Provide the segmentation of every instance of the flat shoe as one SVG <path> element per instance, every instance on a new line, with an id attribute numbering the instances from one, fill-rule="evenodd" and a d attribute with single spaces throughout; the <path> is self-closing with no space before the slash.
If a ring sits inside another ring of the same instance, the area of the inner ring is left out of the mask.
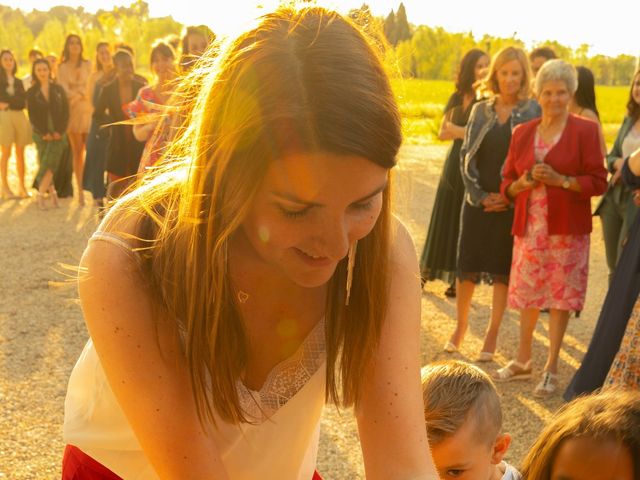
<path id="1" fill-rule="evenodd" d="M 478 362 L 490 362 L 494 360 L 494 353 L 492 352 L 488 352 L 482 351 L 484 352 L 480 352 L 476 360 Z"/>
<path id="2" fill-rule="evenodd" d="M 456 296 L 456 288 L 455 284 L 452 284 L 445 290 L 444 295 L 447 297 L 451 298 L 455 298 Z"/>
<path id="3" fill-rule="evenodd" d="M 531 364 L 531 360 L 527 361 L 525 364 L 512 360 L 504 367 L 497 370 L 492 376 L 493 380 L 497 382 L 506 382 L 514 380 L 526 380 L 531 378 L 532 373 Z"/>
<path id="4" fill-rule="evenodd" d="M 542 379 L 539 384 L 535 387 L 534 392 L 534 396 L 541 398 L 545 398 L 551 395 L 556 391 L 558 382 L 558 376 L 559 375 L 544 371 L 542 377 Z"/>
<path id="5" fill-rule="evenodd" d="M 444 346 L 443 350 L 448 353 L 455 353 L 459 350 L 458 349 L 452 342 L 448 341 Z"/>

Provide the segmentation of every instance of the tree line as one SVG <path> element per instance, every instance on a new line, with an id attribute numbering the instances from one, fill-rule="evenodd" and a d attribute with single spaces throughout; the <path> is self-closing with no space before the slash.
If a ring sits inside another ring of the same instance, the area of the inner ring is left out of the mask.
<path id="1" fill-rule="evenodd" d="M 36 47 L 46 55 L 50 53 L 60 56 L 66 35 L 70 33 L 77 33 L 82 37 L 84 48 L 84 56 L 94 61 L 95 48 L 100 41 L 123 42 L 131 46 L 135 50 L 137 66 L 148 70 L 150 49 L 154 40 L 171 35 L 180 35 L 183 25 L 170 17 L 153 18 L 149 16 L 148 3 L 138 0 L 128 7 L 116 7 L 109 11 L 101 9 L 94 13 L 86 12 L 83 7 L 74 8 L 65 6 L 56 6 L 47 11 L 34 10 L 25 14 L 22 10 L 0 5 L 0 48 L 9 48 L 17 58 L 23 72 L 28 69 L 28 51 Z"/>
<path id="2" fill-rule="evenodd" d="M 25 70 L 29 50 L 35 47 L 46 53 L 60 54 L 67 33 L 78 33 L 83 37 L 86 57 L 91 58 L 99 41 L 124 42 L 132 46 L 137 56 L 137 64 L 143 69 L 148 68 L 148 56 L 153 40 L 180 33 L 184 26 L 170 17 L 150 18 L 148 4 L 142 0 L 138 0 L 128 7 L 116 7 L 111 10 L 99 10 L 95 13 L 86 12 L 83 7 L 56 6 L 45 12 L 36 10 L 26 13 L 22 10 L 0 5 L 0 48 L 10 48 Z M 348 14 L 374 37 L 381 47 L 385 46 L 385 60 L 391 71 L 404 78 L 447 80 L 453 79 L 464 52 L 472 48 L 481 48 L 491 55 L 508 44 L 525 48 L 524 42 L 515 36 L 506 38 L 487 35 L 477 38 L 472 34 L 448 32 L 442 28 L 410 24 L 404 4 L 400 3 L 399 7 L 384 18 L 373 16 L 366 4 Z M 551 40 L 538 44 L 552 47 L 560 57 L 577 65 L 584 65 L 592 70 L 598 84 L 607 85 L 629 85 L 638 60 L 632 56 L 623 54 L 616 57 L 601 55 L 589 55 L 589 46 L 585 44 L 573 49 Z"/>
<path id="3" fill-rule="evenodd" d="M 433 27 L 425 25 L 414 25 L 409 22 L 405 6 L 401 3 L 384 18 L 374 17 L 366 4 L 350 12 L 350 17 L 363 26 L 373 35 L 386 42 L 389 47 L 385 55 L 388 66 L 400 76 L 404 78 L 417 78 L 433 80 L 450 80 L 454 78 L 460 61 L 465 52 L 472 48 L 479 48 L 492 55 L 505 46 L 513 45 L 526 49 L 524 42 L 515 35 L 511 37 L 497 37 L 485 34 L 477 39 L 472 33 L 459 33 L 449 32 L 440 27 Z M 603 85 L 629 85 L 639 59 L 633 56 L 622 54 L 615 57 L 589 54 L 589 45 L 583 44 L 574 49 L 561 44 L 553 39 L 533 46 L 550 46 L 559 57 L 576 65 L 580 65 L 590 68 L 593 72 L 597 83 Z"/>

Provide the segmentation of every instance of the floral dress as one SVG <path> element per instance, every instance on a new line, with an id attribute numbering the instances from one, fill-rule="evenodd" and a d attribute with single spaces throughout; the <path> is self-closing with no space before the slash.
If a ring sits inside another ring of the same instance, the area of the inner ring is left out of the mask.
<path id="1" fill-rule="evenodd" d="M 169 140 L 171 116 L 161 107 L 165 104 L 155 92 L 153 86 L 146 86 L 139 90 L 136 99 L 123 107 L 125 114 L 130 118 L 135 118 L 140 119 L 147 117 L 150 122 L 155 122 L 158 124 L 152 136 L 147 140 L 142 157 L 139 164 L 138 173 L 142 173 L 148 168 L 156 164 L 164 152 L 165 146 Z"/>
<path id="2" fill-rule="evenodd" d="M 612 386 L 620 386 L 631 389 L 640 390 L 640 296 L 634 306 L 625 331 L 621 344 L 612 364 L 604 384 L 605 387 Z"/>
<path id="3" fill-rule="evenodd" d="M 584 303 L 588 277 L 589 235 L 548 235 L 548 200 L 546 186 L 541 183 L 530 192 L 527 221 L 525 235 L 514 237 L 513 256 L 508 296 L 509 307 L 516 309 L 525 309 L 529 308 L 542 309 L 549 308 L 570 311 L 582 311 Z M 560 134 L 550 143 L 545 143 L 536 132 L 534 149 L 536 163 L 543 163 L 546 155 L 560 138 Z"/>

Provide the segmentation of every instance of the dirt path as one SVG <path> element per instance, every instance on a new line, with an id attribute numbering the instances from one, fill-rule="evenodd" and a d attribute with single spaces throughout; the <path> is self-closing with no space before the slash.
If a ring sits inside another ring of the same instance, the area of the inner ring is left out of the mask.
<path id="1" fill-rule="evenodd" d="M 58 210 L 40 211 L 31 200 L 0 201 L 0 377 L 0 479 L 59 479 L 62 445 L 61 432 L 64 398 L 68 376 L 88 336 L 77 304 L 75 287 L 61 264 L 77 265 L 86 241 L 96 225 L 93 207 L 81 208 L 67 198 Z M 410 229 L 418 251 L 422 248 L 428 220 L 445 153 L 445 147 L 404 147 L 396 179 L 397 210 Z M 361 455 L 354 422 L 350 411 L 339 412 L 328 406 L 323 418 L 318 470 L 328 479 L 351 479 L 364 478 Z M 549 415 L 562 403 L 559 397 L 540 402 L 530 395 L 535 382 L 500 386 L 505 414 L 505 429 L 515 437 L 507 460 L 517 464 Z M 587 304 L 581 318 L 570 323 L 561 357 L 560 382 L 566 385 L 586 349 L 606 288 L 606 269 L 602 239 L 598 226 L 592 237 L 591 271 Z M 455 303 L 442 295 L 446 286 L 439 281 L 426 285 L 422 300 L 422 333 L 423 363 L 444 357 L 441 348 L 454 325 Z M 470 332 L 458 358 L 472 360 L 479 350 L 484 329 L 489 317 L 490 289 L 480 286 L 474 300 L 470 321 Z M 501 332 L 497 362 L 486 367 L 494 370 L 515 352 L 518 335 L 518 319 L 515 312 L 507 312 Z M 544 316 L 535 334 L 534 356 L 539 359 L 534 367 L 540 368 L 547 343 L 547 320 Z M 33 177 L 35 166 L 33 150 L 28 149 L 28 179 Z"/>

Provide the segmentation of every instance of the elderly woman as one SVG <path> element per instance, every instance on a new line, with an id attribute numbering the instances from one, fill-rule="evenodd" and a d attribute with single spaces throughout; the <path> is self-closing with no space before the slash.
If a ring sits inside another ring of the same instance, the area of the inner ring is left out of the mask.
<path id="1" fill-rule="evenodd" d="M 549 336 L 549 352 L 542 379 L 533 392 L 537 396 L 546 396 L 556 391 L 557 383 L 558 355 L 571 311 L 580 311 L 583 307 L 587 284 L 589 247 L 589 235 L 592 229 L 590 197 L 603 194 L 607 186 L 603 155 L 600 145 L 598 125 L 592 121 L 570 114 L 568 108 L 573 94 L 578 86 L 575 68 L 561 60 L 551 60 L 542 66 L 536 78 L 535 89 L 542 111 L 542 118 L 524 124 L 514 132 L 504 169 L 501 190 L 504 198 L 515 203 L 513 230 L 514 244 L 508 300 L 509 307 L 521 310 L 520 344 L 517 359 L 496 372 L 495 379 L 499 381 L 530 378 L 532 342 L 533 333 L 540 309 L 550 309 Z"/>
<path id="2" fill-rule="evenodd" d="M 498 332 L 506 306 L 512 248 L 512 239 L 510 231 L 514 214 L 500 193 L 501 172 L 507 153 L 513 128 L 518 124 L 531 120 L 539 115 L 539 107 L 535 101 L 529 99 L 529 68 L 526 55 L 520 48 L 508 47 L 494 55 L 487 77 L 483 80 L 480 91 L 489 98 L 474 105 L 470 114 L 460 155 L 465 194 L 461 215 L 461 226 L 458 244 L 457 279 L 457 327 L 443 349 L 450 353 L 455 352 L 461 344 L 467 328 L 469 311 L 476 284 L 483 280 L 493 285 L 493 297 L 490 323 L 487 329 L 479 361 L 491 361 L 496 348 Z"/>

